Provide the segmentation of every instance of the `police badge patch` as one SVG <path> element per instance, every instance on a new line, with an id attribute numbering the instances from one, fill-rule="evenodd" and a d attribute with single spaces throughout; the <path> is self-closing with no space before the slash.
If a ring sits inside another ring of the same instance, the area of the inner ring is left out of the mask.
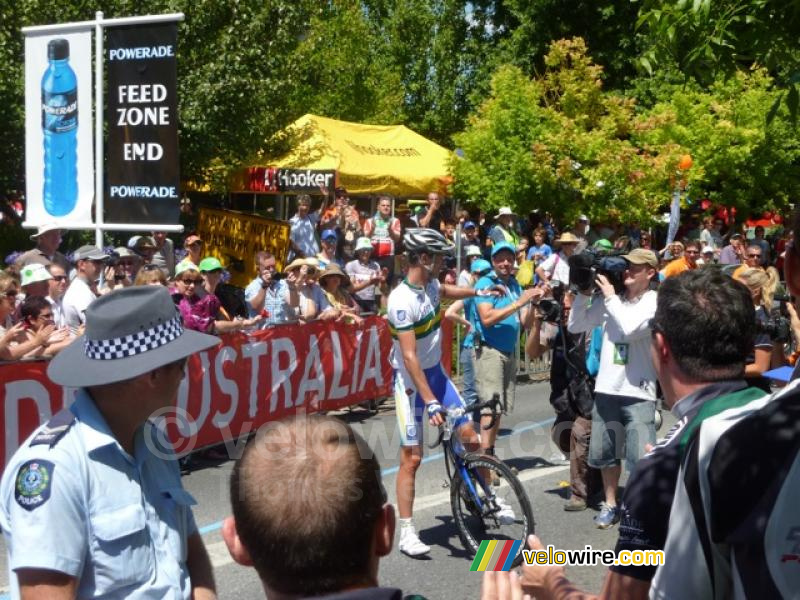
<path id="1" fill-rule="evenodd" d="M 26 510 L 31 511 L 45 503 L 50 497 L 54 467 L 53 463 L 43 460 L 31 460 L 24 463 L 20 468 L 16 477 L 15 498 L 17 503 Z"/>

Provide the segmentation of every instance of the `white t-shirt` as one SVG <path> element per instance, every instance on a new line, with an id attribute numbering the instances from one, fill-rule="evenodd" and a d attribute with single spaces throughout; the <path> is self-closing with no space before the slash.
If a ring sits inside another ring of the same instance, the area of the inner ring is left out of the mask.
<path id="1" fill-rule="evenodd" d="M 70 284 L 65 293 L 62 303 L 65 323 L 68 327 L 76 328 L 85 322 L 85 317 L 84 312 L 96 297 L 86 282 L 77 276 Z"/>
<path id="2" fill-rule="evenodd" d="M 417 358 L 422 369 L 430 368 L 438 364 L 441 359 L 440 328 L 440 282 L 434 278 L 425 288 L 414 286 L 403 280 L 390 294 L 388 300 L 388 319 L 393 341 L 393 350 L 391 360 L 393 367 L 397 369 L 405 369 L 401 348 L 397 336 L 398 332 L 413 330 L 416 337 Z"/>
<path id="3" fill-rule="evenodd" d="M 346 264 L 345 271 L 353 283 L 359 284 L 369 280 L 381 273 L 380 266 L 377 262 L 371 260 L 363 265 L 358 259 L 350 261 Z M 355 292 L 355 296 L 365 301 L 372 301 L 375 297 L 376 286 L 373 284 Z"/>
<path id="4" fill-rule="evenodd" d="M 545 272 L 551 281 L 558 281 L 564 284 L 565 286 L 569 284 L 569 268 L 568 259 L 563 252 L 552 253 L 540 266 Z"/>
<path id="5" fill-rule="evenodd" d="M 598 326 L 603 326 L 603 334 L 599 369 L 595 385 L 596 392 L 655 401 L 656 395 L 656 375 L 650 352 L 651 340 L 650 320 L 655 316 L 657 295 L 656 291 L 648 290 L 636 302 L 626 302 L 618 294 L 605 299 L 597 296 L 591 298 L 579 293 L 574 301 L 569 315 L 568 330 L 573 333 L 589 332 Z"/>

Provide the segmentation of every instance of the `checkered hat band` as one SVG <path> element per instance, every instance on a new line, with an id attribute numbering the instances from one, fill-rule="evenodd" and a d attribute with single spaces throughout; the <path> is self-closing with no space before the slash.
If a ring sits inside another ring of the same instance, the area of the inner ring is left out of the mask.
<path id="1" fill-rule="evenodd" d="M 182 319 L 179 315 L 164 323 L 159 324 L 154 327 L 126 336 L 103 340 L 85 340 L 85 355 L 91 359 L 104 360 L 119 359 L 134 356 L 160 347 L 174 340 L 183 333 Z"/>

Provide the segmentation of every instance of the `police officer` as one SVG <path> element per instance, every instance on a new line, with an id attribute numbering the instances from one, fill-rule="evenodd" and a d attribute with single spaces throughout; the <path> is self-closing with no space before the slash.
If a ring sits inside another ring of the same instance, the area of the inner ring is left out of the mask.
<path id="1" fill-rule="evenodd" d="M 11 458 L 0 483 L 0 521 L 8 550 L 9 581 L 13 598 L 215 598 L 215 589 L 211 565 L 190 509 L 196 501 L 182 488 L 178 463 L 149 418 L 173 410 L 188 356 L 218 344 L 218 338 L 185 329 L 167 290 L 157 285 L 119 289 L 93 302 L 86 312 L 86 332 L 49 363 L 48 376 L 56 384 L 78 388 L 74 403 L 37 429 Z"/>

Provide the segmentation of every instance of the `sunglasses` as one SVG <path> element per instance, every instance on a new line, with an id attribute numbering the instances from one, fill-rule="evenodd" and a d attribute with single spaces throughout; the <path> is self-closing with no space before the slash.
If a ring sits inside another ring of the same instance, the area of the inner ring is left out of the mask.
<path id="1" fill-rule="evenodd" d="M 754 254 L 750 253 L 752 254 L 747 254 L 747 257 L 750 258 L 761 258 L 761 254 Z"/>
<path id="2" fill-rule="evenodd" d="M 684 252 L 687 254 L 699 254 L 701 253 L 697 250 L 685 250 Z"/>
<path id="3" fill-rule="evenodd" d="M 147 263 L 149 264 L 146 264 L 141 268 L 145 271 L 153 271 L 160 268 L 159 266 L 151 263 Z"/>
<path id="4" fill-rule="evenodd" d="M 194 285 L 198 286 L 203 284 L 203 279 L 201 278 L 194 279 L 187 278 L 183 279 L 177 279 L 185 285 Z"/>
<path id="5" fill-rule="evenodd" d="M 204 243 L 200 241 L 196 241 L 189 244 L 187 245 L 190 247 L 200 246 Z"/>
<path id="6" fill-rule="evenodd" d="M 4 293 L 4 295 L 5 297 L 10 298 L 16 298 L 16 297 L 18 294 L 18 292 L 13 290 L 10 290 Z"/>
<path id="7" fill-rule="evenodd" d="M 54 276 L 52 277 L 55 281 L 60 282 L 66 281 L 69 278 L 65 275 L 57 275 L 59 276 Z"/>

